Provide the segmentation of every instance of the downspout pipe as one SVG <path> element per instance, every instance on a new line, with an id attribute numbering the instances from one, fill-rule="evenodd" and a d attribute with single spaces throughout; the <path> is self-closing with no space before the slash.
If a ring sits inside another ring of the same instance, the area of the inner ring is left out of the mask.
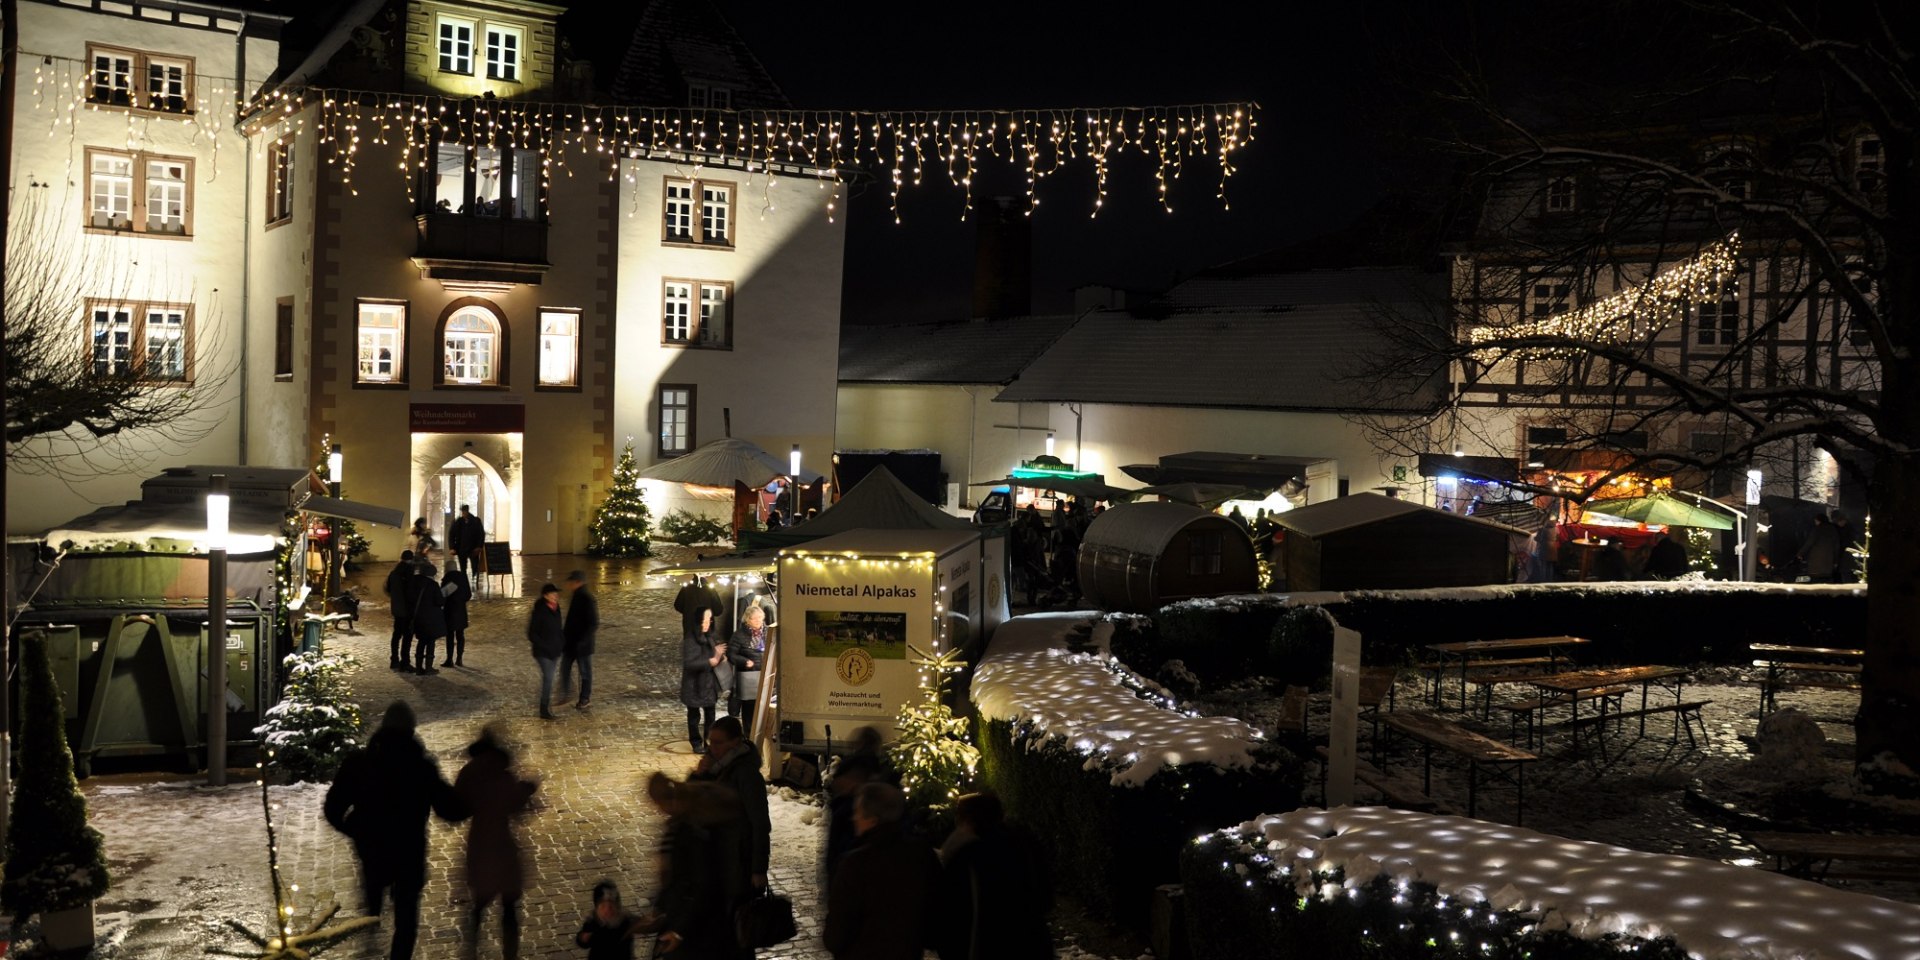
<path id="1" fill-rule="evenodd" d="M 242 269 L 240 303 L 239 399 L 237 456 L 239 465 L 249 465 L 249 389 L 251 369 L 250 335 L 251 321 L 250 305 L 251 275 L 253 187 L 253 159 L 250 139 L 241 127 L 236 107 L 235 130 L 242 140 L 242 155 L 244 163 L 242 207 Z M 239 84 L 246 84 L 246 43 L 251 20 L 243 12 L 236 40 L 236 60 L 235 75 Z"/>

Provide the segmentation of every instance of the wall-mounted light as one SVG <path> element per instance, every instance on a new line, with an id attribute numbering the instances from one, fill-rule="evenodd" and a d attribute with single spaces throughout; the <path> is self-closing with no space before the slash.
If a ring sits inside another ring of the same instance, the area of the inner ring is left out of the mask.
<path id="1" fill-rule="evenodd" d="M 1055 452 L 1055 435 L 1052 431 L 1048 431 L 1045 437 L 1045 454 L 1048 456 L 1053 456 Z"/>

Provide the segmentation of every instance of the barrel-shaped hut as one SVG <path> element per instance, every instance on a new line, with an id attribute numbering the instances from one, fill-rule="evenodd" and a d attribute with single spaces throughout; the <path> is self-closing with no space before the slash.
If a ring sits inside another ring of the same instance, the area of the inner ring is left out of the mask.
<path id="1" fill-rule="evenodd" d="M 1246 531 L 1226 518 L 1190 505 L 1168 502 L 1131 503 L 1105 511 L 1090 523 L 1079 550 L 1078 565 L 1081 594 L 1090 602 L 1106 610 L 1150 613 L 1170 602 L 1197 597 L 1251 592 L 1257 588 L 1258 568 L 1252 540 Z"/>

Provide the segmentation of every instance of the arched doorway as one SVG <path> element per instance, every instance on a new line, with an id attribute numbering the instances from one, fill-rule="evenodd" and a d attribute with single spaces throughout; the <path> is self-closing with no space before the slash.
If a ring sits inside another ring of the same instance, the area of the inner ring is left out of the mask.
<path id="1" fill-rule="evenodd" d="M 509 493 L 504 481 L 492 465 L 470 453 L 464 453 L 443 464 L 427 485 L 422 504 L 435 536 L 444 545 L 447 541 L 447 529 L 461 506 L 468 506 L 480 521 L 488 540 L 510 540 Z"/>

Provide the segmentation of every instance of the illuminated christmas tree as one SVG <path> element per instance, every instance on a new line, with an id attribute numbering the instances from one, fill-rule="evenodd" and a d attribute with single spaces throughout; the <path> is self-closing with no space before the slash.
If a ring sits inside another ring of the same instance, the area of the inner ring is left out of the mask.
<path id="1" fill-rule="evenodd" d="M 915 649 L 915 664 L 921 668 L 923 701 L 906 703 L 900 710 L 897 721 L 898 738 L 889 751 L 910 805 L 917 810 L 937 814 L 945 812 L 974 777 L 980 753 L 969 738 L 969 719 L 955 716 L 945 697 L 949 675 L 963 669 L 965 665 L 957 650 L 949 650 L 930 657 Z"/>
<path id="2" fill-rule="evenodd" d="M 632 440 L 629 436 L 614 472 L 612 489 L 600 507 L 590 527 L 587 552 L 594 556 L 635 558 L 649 556 L 650 521 L 651 515 L 639 483 L 639 469 L 635 461 Z"/>

